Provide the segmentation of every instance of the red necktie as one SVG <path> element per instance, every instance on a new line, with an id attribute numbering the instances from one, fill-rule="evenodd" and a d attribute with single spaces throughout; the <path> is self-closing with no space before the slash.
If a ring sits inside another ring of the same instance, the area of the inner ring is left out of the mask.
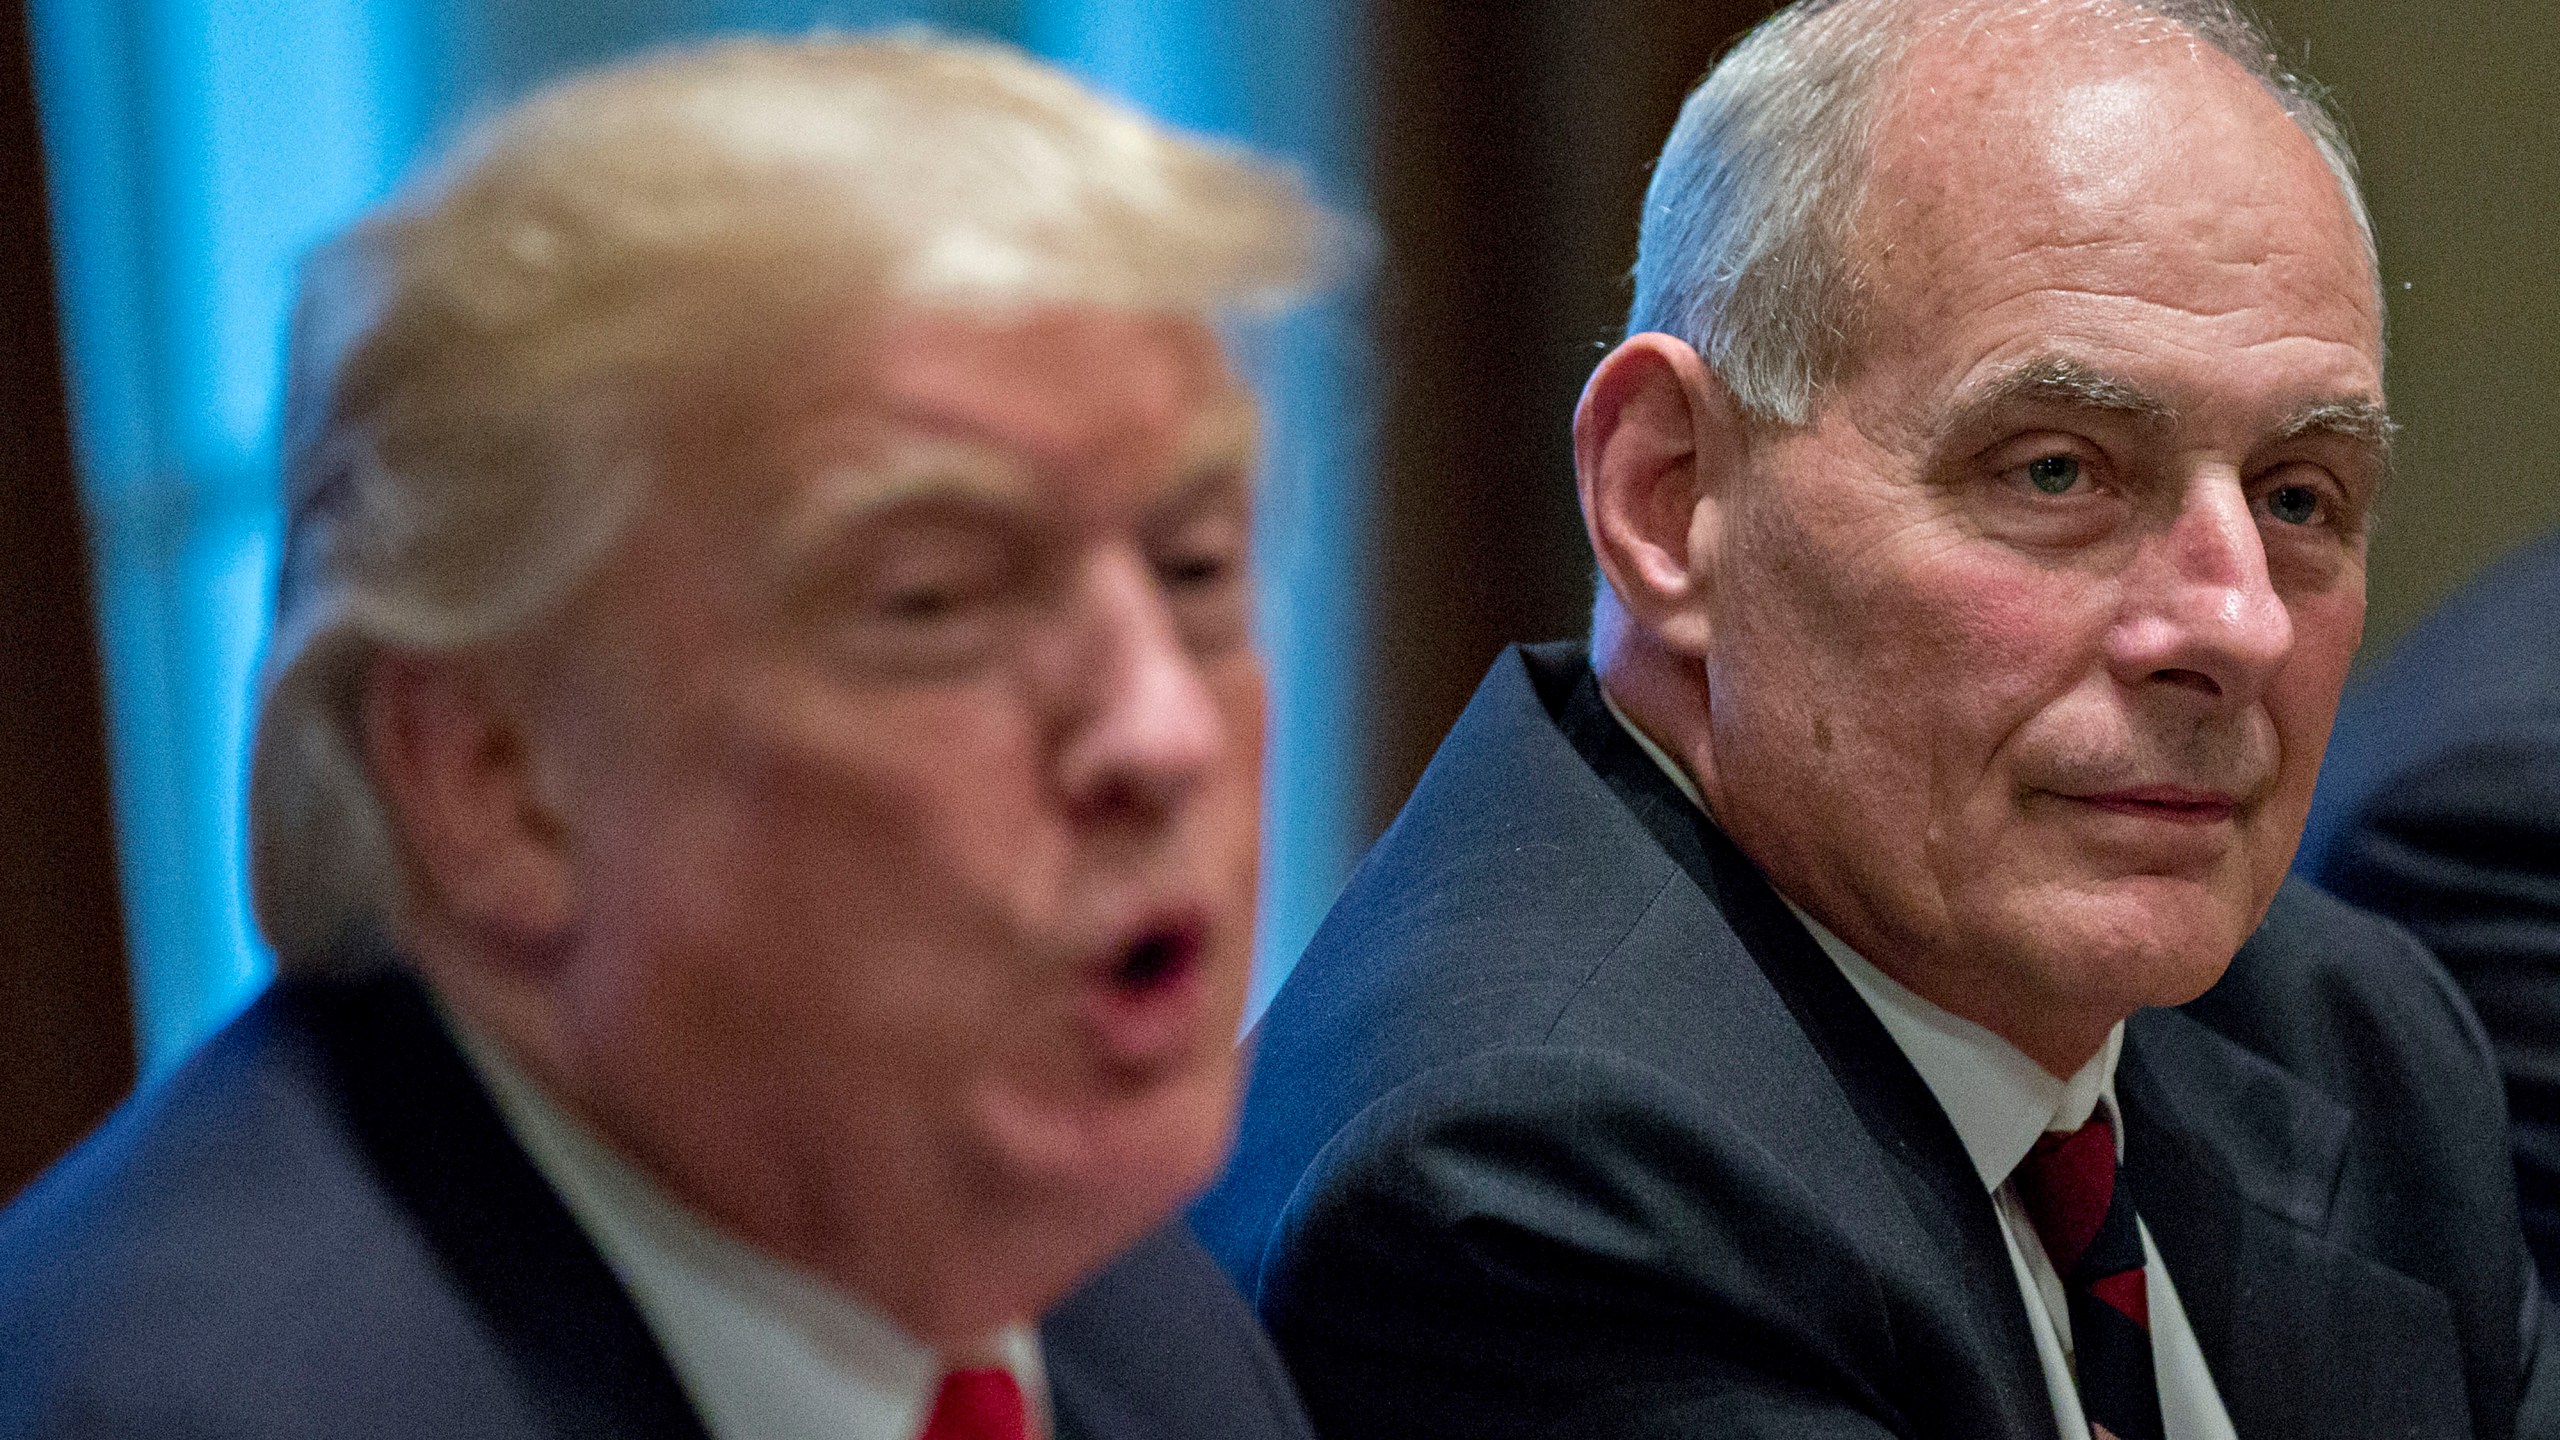
<path id="1" fill-rule="evenodd" d="M 2045 1133 L 2011 1177 L 2066 1294 L 2076 1384 L 2093 1435 L 2125 1440 L 2161 1440 L 2162 1424 L 2149 1336 L 2144 1252 L 2131 1195 L 2119 1184 L 2115 1137 L 2108 1118 L 2100 1114 L 2076 1131 Z"/>
<path id="2" fill-rule="evenodd" d="M 930 1417 L 918 1440 L 1027 1440 L 1028 1428 L 1024 1398 L 1011 1372 L 1000 1368 L 952 1370 L 943 1377 Z"/>

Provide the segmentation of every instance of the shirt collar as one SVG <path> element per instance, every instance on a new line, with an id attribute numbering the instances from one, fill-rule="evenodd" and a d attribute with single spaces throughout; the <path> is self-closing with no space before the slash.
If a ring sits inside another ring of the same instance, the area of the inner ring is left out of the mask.
<path id="1" fill-rule="evenodd" d="M 1691 803 L 1703 812 L 1708 810 L 1699 787 L 1682 765 L 1676 761 L 1644 730 L 1629 718 L 1604 686 L 1598 686 L 1599 693 L 1609 713 L 1640 748 Z"/>
<path id="2" fill-rule="evenodd" d="M 492 1096 L 509 1129 L 593 1241 L 642 1312 L 715 1440 L 907 1440 L 921 1430 L 947 1364 L 944 1358 L 859 1299 L 722 1231 L 673 1198 L 552 1101 L 496 1045 L 438 1005 L 445 1024 Z M 991 1337 L 962 1364 L 1000 1363 L 1015 1376 L 1031 1413 L 1034 1437 L 1048 1433 L 1045 1377 L 1036 1329 L 1016 1324 Z"/>
<path id="3" fill-rule="evenodd" d="M 1986 1189 L 1998 1189 L 2045 1131 L 2079 1129 L 2103 1102 L 2112 1121 L 2115 1115 L 2114 1076 L 2125 1029 L 2121 1022 L 2111 1029 L 2099 1051 L 2068 1080 L 2057 1079 L 1998 1034 L 1943 1009 L 1896 982 L 1783 895 L 1782 900 L 1874 1012 L 1948 1116 Z M 1603 687 L 1600 694 L 1611 714 L 1648 756 L 1694 805 L 1705 811 L 1702 794 L 1689 774 L 1618 707 Z M 2121 1123 L 2114 1123 L 2120 1155 L 2123 1143 Z"/>
<path id="4" fill-rule="evenodd" d="M 1945 1111 L 1985 1187 L 1997 1190 L 2044 1132 L 2078 1130 L 2103 1102 L 2112 1122 L 2116 1112 L 2113 1084 L 2124 1032 L 2122 1021 L 2111 1029 L 2098 1052 L 2068 1080 L 2058 1079 L 1995 1032 L 1947 1011 L 1898 983 L 1789 901 L 1789 908 L 1873 1011 Z M 2121 1156 L 2122 1126 L 2114 1124 Z"/>

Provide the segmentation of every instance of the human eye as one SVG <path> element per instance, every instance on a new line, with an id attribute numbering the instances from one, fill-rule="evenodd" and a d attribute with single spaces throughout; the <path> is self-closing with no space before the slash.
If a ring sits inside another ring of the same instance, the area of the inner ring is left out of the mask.
<path id="1" fill-rule="evenodd" d="M 2103 488 L 2099 460 L 2081 447 L 2056 439 L 2043 439 L 2011 448 L 1998 472 L 2008 488 L 2031 500 L 2044 499 L 2086 498 Z"/>
<path id="2" fill-rule="evenodd" d="M 878 525 L 853 546 L 828 589 L 822 612 L 832 653 L 859 668 L 902 673 L 943 671 L 964 667 L 988 656 L 1001 641 L 1023 586 L 1022 562 L 1004 536 L 989 527 L 942 520 L 915 520 Z"/>
<path id="3" fill-rule="evenodd" d="M 1244 543 L 1237 527 L 1221 526 L 1195 527 L 1162 547 L 1154 563 L 1160 581 L 1168 591 L 1179 594 L 1209 591 L 1224 587 L 1239 579 L 1244 566 Z"/>
<path id="4" fill-rule="evenodd" d="M 2296 461 L 2261 474 L 2248 485 L 2249 499 L 2273 577 L 2283 584 L 2316 584 L 2325 582 L 2362 550 L 2370 491 L 2344 480 L 2328 465 Z"/>
<path id="5" fill-rule="evenodd" d="M 2067 454 L 2053 454 L 2036 457 L 2024 466 L 2026 481 L 2039 493 L 2056 496 L 2067 494 L 2083 485 L 2085 468 L 2079 457 Z"/>
<path id="6" fill-rule="evenodd" d="M 965 577 L 927 575 L 907 578 L 891 584 L 877 597 L 874 607 L 879 618 L 892 623 L 910 625 L 944 624 L 963 613 L 976 601 L 983 588 Z"/>
<path id="7" fill-rule="evenodd" d="M 1970 509 L 1986 533 L 2033 549 L 2073 548 L 2103 539 L 2123 517 L 2131 498 L 2105 450 L 2069 432 L 2036 432 L 2017 435 L 1978 454 L 1975 460 L 1977 483 Z"/>
<path id="8" fill-rule="evenodd" d="M 2298 465 L 2286 467 L 2259 486 L 2255 508 L 2269 521 L 2287 528 L 2336 527 L 2342 522 L 2344 506 L 2334 483 L 2314 466 Z"/>
<path id="9" fill-rule="evenodd" d="M 1187 516 L 1163 530 L 1149 547 L 1149 556 L 1158 584 L 1187 639 L 1197 648 L 1214 648 L 1242 635 L 1248 607 L 1249 518 L 1241 506 L 1221 507 Z"/>
<path id="10" fill-rule="evenodd" d="M 1007 567 L 1000 547 L 985 538 L 964 533 L 938 533 L 933 527 L 923 527 L 887 539 L 872 561 L 866 582 L 856 591 L 857 609 L 870 619 L 893 625 L 930 626 L 961 620 L 990 603 L 1000 591 Z"/>
<path id="11" fill-rule="evenodd" d="M 2308 524 L 2319 517 L 2323 509 L 2318 492 L 2309 486 L 2289 485 L 2270 491 L 2268 505 L 2271 516 L 2285 523 L 2298 525 Z"/>

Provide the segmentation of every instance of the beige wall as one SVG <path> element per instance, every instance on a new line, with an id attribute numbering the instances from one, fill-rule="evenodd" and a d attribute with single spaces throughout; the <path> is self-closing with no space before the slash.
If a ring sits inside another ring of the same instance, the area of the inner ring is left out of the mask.
<path id="1" fill-rule="evenodd" d="M 2374 541 L 2366 657 L 2371 659 L 2477 568 L 2560 521 L 2560 6 L 2549 0 L 2262 0 L 2259 8 L 2297 62 L 2329 87 L 2356 140 L 2377 225 L 2391 314 L 2390 399 L 2403 428 L 2400 470 Z M 2519 641 L 2560 644 L 2560 616 L 2551 633 Z"/>

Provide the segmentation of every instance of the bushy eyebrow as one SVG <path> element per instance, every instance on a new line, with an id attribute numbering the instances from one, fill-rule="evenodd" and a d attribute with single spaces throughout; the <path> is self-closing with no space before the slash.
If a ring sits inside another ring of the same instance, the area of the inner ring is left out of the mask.
<path id="1" fill-rule="evenodd" d="M 1012 458 L 996 448 L 946 440 L 906 438 L 859 463 L 840 464 L 818 472 L 784 517 L 779 549 L 782 569 L 796 568 L 875 515 L 906 506 L 942 502 L 1000 509 L 1027 505 L 1033 480 Z"/>
<path id="2" fill-rule="evenodd" d="M 2043 406 L 2102 412 L 2123 416 L 2149 425 L 2175 420 L 2177 409 L 2165 399 L 2132 382 L 2066 357 L 2041 357 L 2016 366 L 1957 407 L 1944 431 L 1959 430 L 1969 421 L 2017 406 Z M 2399 428 L 2380 401 L 2369 396 L 2349 394 L 2304 402 L 2276 426 L 2274 438 L 2282 442 L 2323 436 L 2348 441 L 2370 452 L 2385 475 L 2389 472 L 2392 442 Z"/>
<path id="3" fill-rule="evenodd" d="M 2364 397 L 2352 396 L 2315 401 L 2298 408 L 2278 429 L 2279 439 L 2291 440 L 2315 436 L 2330 436 L 2355 442 L 2375 452 L 2387 466 L 2399 428 L 2380 402 Z"/>
<path id="4" fill-rule="evenodd" d="M 910 434 L 896 437 L 867 459 L 822 470 L 784 518 L 774 568 L 783 577 L 808 569 L 828 547 L 878 515 L 917 506 L 945 505 L 989 514 L 1030 509 L 1040 482 L 1021 456 L 1004 446 L 960 436 Z M 1259 418 L 1250 401 L 1241 400 L 1198 417 L 1169 467 L 1174 478 L 1149 506 L 1159 514 L 1193 510 L 1224 489 L 1249 485 Z"/>
<path id="5" fill-rule="evenodd" d="M 1178 492 L 1196 488 L 1204 475 L 1252 469 L 1260 437 L 1260 413 L 1250 398 L 1239 393 L 1227 403 L 1213 407 L 1198 418 L 1183 439 L 1181 451 L 1172 468 L 1182 478 L 1171 489 Z"/>
<path id="6" fill-rule="evenodd" d="M 2046 406 L 2112 413 L 2147 423 L 2159 423 L 2174 419 L 2175 409 L 2164 399 L 2127 380 L 2101 372 L 2078 361 L 2061 357 L 2042 357 L 2016 366 L 1959 406 L 1957 418 L 1971 418 L 2018 406 Z"/>

